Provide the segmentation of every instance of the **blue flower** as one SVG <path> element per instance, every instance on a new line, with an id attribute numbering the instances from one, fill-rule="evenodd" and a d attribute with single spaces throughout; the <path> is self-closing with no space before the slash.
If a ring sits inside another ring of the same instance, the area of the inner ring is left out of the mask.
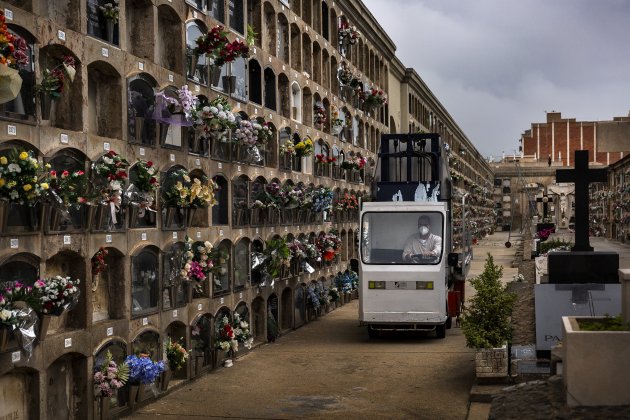
<path id="1" fill-rule="evenodd" d="M 152 384 L 160 374 L 166 369 L 163 361 L 154 362 L 147 356 L 143 356 L 139 357 L 135 355 L 131 355 L 126 358 L 125 362 L 129 367 L 129 382 L 133 384 Z"/>

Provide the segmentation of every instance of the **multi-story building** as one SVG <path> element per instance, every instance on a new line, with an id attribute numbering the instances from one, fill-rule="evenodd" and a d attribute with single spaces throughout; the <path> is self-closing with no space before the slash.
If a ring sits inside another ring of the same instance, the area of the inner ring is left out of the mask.
<path id="1" fill-rule="evenodd" d="M 161 189 L 134 202 L 134 191 L 124 187 L 127 200 L 119 207 L 98 201 L 64 210 L 54 200 L 22 206 L 10 204 L 4 195 L 0 210 L 0 283 L 4 288 L 19 282 L 31 286 L 38 278 L 59 275 L 80 279 L 78 303 L 58 316 L 39 316 L 49 324 L 46 335 L 40 330 L 31 352 L 21 351 L 15 334 L 0 330 L 8 341 L 0 356 L 0 418 L 96 418 L 102 414 L 95 401 L 92 376 L 109 351 L 119 363 L 129 354 L 143 352 L 162 360 L 165 338 L 181 339 L 193 355 L 171 381 L 185 381 L 218 367 L 223 355 L 215 350 L 216 326 L 224 316 L 238 314 L 250 323 L 255 345 L 264 343 L 276 327 L 281 335 L 306 323 L 315 312 L 307 307 L 307 286 L 328 285 L 357 258 L 356 237 L 358 222 L 355 211 L 346 210 L 314 215 L 287 206 L 282 210 L 262 210 L 255 204 L 264 188 L 275 184 L 292 191 L 325 186 L 333 190 L 335 205 L 346 194 L 357 196 L 368 194 L 380 134 L 397 131 L 437 131 L 450 144 L 456 187 L 474 197 L 476 235 L 490 231 L 488 196 L 492 190 L 492 170 L 414 70 L 405 68 L 395 56 L 395 45 L 360 0 L 337 2 L 318 0 L 120 0 L 118 19 L 107 19 L 100 9 L 108 0 L 24 0 L 0 2 L 9 30 L 26 41 L 28 61 L 18 69 L 23 83 L 15 99 L 0 106 L 0 156 L 9 157 L 12 150 L 25 151 L 58 172 L 85 172 L 95 190 L 102 182 L 93 169 L 112 150 L 129 161 L 130 184 L 137 183 L 149 160 L 159 171 Z M 234 141 L 235 133 L 205 133 L 166 112 L 165 97 L 177 98 L 179 88 L 185 86 L 202 100 L 227 99 L 238 121 L 255 119 L 269 123 L 272 138 L 255 152 Z M 252 265 L 252 254 L 263 252 L 269 239 L 285 238 L 313 244 L 320 234 L 333 232 L 340 240 L 338 255 L 331 262 L 311 261 L 312 270 L 295 263 L 271 280 Z M 258 34 L 248 56 L 218 67 L 194 53 L 196 39 L 218 25 L 226 26 L 230 40 L 247 38 L 247 24 Z M 213 179 L 218 186 L 215 206 L 184 211 L 169 206 L 164 194 L 184 172 L 194 179 Z M 215 262 L 222 267 L 195 290 L 180 275 L 187 236 L 196 242 L 210 242 L 223 256 Z M 67 81 L 58 100 L 35 92 L 49 70 L 60 69 L 65 57 L 72 57 L 76 71 L 73 83 Z M 390 100 L 386 106 L 367 108 L 356 91 L 370 89 L 384 90 Z M 125 388 L 107 403 L 113 416 L 130 408 Z M 314 144 L 314 152 L 307 156 L 287 155 L 287 147 L 308 140 Z M 364 168 L 352 170 L 343 162 L 358 162 L 360 155 L 368 160 Z M 347 29 L 356 25 L 361 35 L 350 44 Z M 93 267 L 100 249 L 105 248 L 104 267 Z"/>

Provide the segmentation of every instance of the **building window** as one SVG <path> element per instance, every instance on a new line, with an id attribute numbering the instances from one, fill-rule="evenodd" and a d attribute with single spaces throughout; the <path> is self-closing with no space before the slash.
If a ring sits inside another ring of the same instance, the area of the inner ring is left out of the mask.
<path id="1" fill-rule="evenodd" d="M 225 17 L 224 0 L 210 0 L 210 14 L 212 17 L 220 22 L 224 23 L 225 21 Z"/>
<path id="2" fill-rule="evenodd" d="M 229 0 L 229 24 L 231 28 L 240 33 L 244 35 L 244 13 L 243 0 Z"/>

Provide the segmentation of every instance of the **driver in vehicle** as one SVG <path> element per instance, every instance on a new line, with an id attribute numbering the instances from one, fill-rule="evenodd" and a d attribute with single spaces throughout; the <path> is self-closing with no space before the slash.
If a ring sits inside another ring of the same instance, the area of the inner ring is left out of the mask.
<path id="1" fill-rule="evenodd" d="M 442 238 L 441 237 L 430 232 L 430 218 L 426 215 L 421 215 L 418 220 L 418 231 L 410 236 L 405 243 L 402 257 L 404 262 L 418 262 L 419 259 L 429 259 L 433 260 L 439 258 L 441 254 L 442 242 Z"/>

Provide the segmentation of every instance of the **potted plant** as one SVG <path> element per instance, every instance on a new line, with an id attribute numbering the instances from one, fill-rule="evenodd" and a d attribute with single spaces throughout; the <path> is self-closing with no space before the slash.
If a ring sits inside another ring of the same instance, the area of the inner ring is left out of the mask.
<path id="1" fill-rule="evenodd" d="M 270 279 L 277 279 L 283 277 L 285 273 L 288 273 L 290 265 L 290 258 L 291 256 L 289 248 L 284 238 L 279 237 L 266 240 L 263 252 L 265 258 L 265 262 L 263 266 L 263 275 Z"/>
<path id="2" fill-rule="evenodd" d="M 165 350 L 168 363 L 168 368 L 162 373 L 161 384 L 160 383 L 162 392 L 167 391 L 169 383 L 173 373 L 179 371 L 185 364 L 189 357 L 189 353 L 179 342 L 173 341 L 169 336 L 165 342 Z M 183 337 L 179 339 L 183 342 Z"/>
<path id="3" fill-rule="evenodd" d="M 100 418 L 102 420 L 109 419 L 109 411 L 111 399 L 118 390 L 123 387 L 129 378 L 129 372 L 127 363 L 117 364 L 113 359 L 111 352 L 107 351 L 105 359 L 101 366 L 97 368 L 93 376 L 94 384 L 96 390 L 95 395 L 99 398 Z"/>
<path id="4" fill-rule="evenodd" d="M 476 289 L 475 295 L 468 302 L 463 311 L 463 318 L 461 322 L 461 327 L 466 339 L 466 345 L 477 350 L 475 361 L 476 365 L 476 374 L 478 379 L 490 380 L 494 378 L 507 378 L 508 368 L 508 358 L 507 345 L 511 338 L 512 331 L 510 319 L 517 295 L 506 292 L 506 287 L 501 281 L 503 267 L 495 265 L 492 255 L 488 253 L 483 272 L 478 276 L 470 280 L 471 285 Z"/>

